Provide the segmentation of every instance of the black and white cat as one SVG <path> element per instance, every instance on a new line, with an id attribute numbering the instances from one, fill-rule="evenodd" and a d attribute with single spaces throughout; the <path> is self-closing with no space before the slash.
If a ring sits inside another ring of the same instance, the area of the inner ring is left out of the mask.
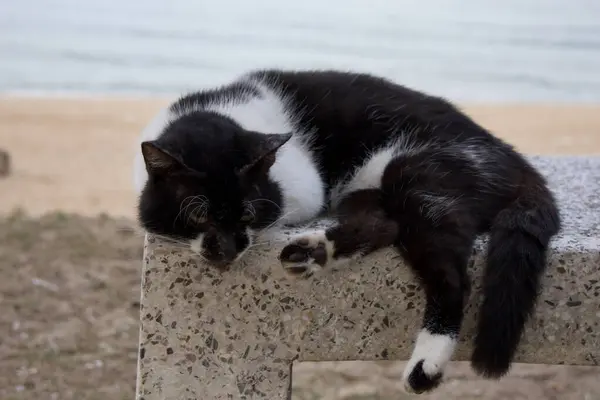
<path id="1" fill-rule="evenodd" d="M 560 228 L 559 211 L 543 177 L 514 149 L 486 131 L 448 102 L 370 75 L 331 71 L 300 71 L 265 70 L 248 73 L 229 85 L 189 94 L 162 111 L 143 132 L 136 163 L 136 184 L 141 193 L 139 201 L 139 221 L 147 231 L 188 243 L 193 251 L 212 264 L 224 266 L 238 260 L 261 229 L 273 225 L 302 223 L 327 210 L 336 216 L 339 224 L 327 230 L 307 233 L 286 246 L 279 255 L 283 266 L 289 273 L 311 275 L 333 263 L 361 256 L 386 246 L 395 246 L 415 272 L 424 287 L 427 301 L 423 324 L 404 375 L 404 384 L 408 391 L 420 393 L 437 387 L 454 350 L 463 318 L 463 308 L 470 288 L 467 267 L 476 235 L 490 233 L 484 279 L 484 294 L 471 364 L 480 375 L 497 378 L 508 371 L 527 319 L 534 309 L 550 239 Z"/>

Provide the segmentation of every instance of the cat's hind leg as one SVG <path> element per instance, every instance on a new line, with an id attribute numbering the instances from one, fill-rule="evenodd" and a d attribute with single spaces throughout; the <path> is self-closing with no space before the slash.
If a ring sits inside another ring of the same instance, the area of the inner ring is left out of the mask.
<path id="1" fill-rule="evenodd" d="M 463 317 L 464 305 L 469 292 L 470 285 L 466 270 L 471 248 L 471 239 L 462 236 L 459 232 L 450 230 L 428 231 L 420 229 L 411 234 L 411 238 L 401 237 L 398 244 L 399 249 L 420 280 L 425 292 L 426 302 L 421 330 L 417 336 L 411 356 L 405 368 L 403 377 L 405 389 L 409 392 L 420 393 L 432 390 L 441 383 L 445 367 L 452 358 L 459 335 Z"/>
<path id="2" fill-rule="evenodd" d="M 467 273 L 467 267 L 477 230 L 476 218 L 471 211 L 471 201 L 465 198 L 461 189 L 461 180 L 456 168 L 449 168 L 444 159 L 436 158 L 437 154 L 422 153 L 394 160 L 387 169 L 382 180 L 382 190 L 385 194 L 384 206 L 390 217 L 397 221 L 399 229 L 395 245 L 419 280 L 425 293 L 425 308 L 421 329 L 417 336 L 411 356 L 405 368 L 403 379 L 405 388 L 408 392 L 421 393 L 432 390 L 441 383 L 446 365 L 452 358 L 458 339 L 463 318 L 464 305 L 468 296 L 470 283 Z"/>
<path id="3" fill-rule="evenodd" d="M 336 209 L 338 223 L 331 228 L 304 233 L 293 239 L 291 243 L 284 247 L 280 254 L 280 261 L 287 272 L 294 275 L 309 275 L 324 268 L 347 261 L 353 258 L 365 255 L 381 248 L 392 245 L 395 241 L 398 233 L 398 226 L 396 222 L 388 218 L 382 207 L 381 198 L 382 194 L 379 189 L 366 189 L 349 193 L 341 201 Z"/>

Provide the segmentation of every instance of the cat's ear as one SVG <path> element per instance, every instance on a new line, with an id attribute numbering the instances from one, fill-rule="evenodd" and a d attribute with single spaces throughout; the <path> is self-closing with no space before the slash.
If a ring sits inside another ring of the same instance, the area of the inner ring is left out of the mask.
<path id="1" fill-rule="evenodd" d="M 266 174 L 274 163 L 276 159 L 276 153 L 281 147 L 291 139 L 293 133 L 277 134 L 265 134 L 254 132 L 246 132 L 242 138 L 242 147 L 249 156 L 250 162 L 241 168 L 238 173 L 242 177 L 252 180 Z"/>
<path id="2" fill-rule="evenodd" d="M 141 149 L 148 174 L 153 175 L 163 175 L 183 168 L 183 164 L 180 162 L 173 156 L 158 146 L 155 142 L 149 141 L 141 142 Z"/>

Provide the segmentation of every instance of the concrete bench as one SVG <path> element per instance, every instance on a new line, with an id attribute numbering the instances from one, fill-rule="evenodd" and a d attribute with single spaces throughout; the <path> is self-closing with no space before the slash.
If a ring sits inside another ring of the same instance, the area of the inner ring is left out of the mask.
<path id="1" fill-rule="evenodd" d="M 259 250 L 247 254 L 245 262 L 233 271 L 219 273 L 151 236 L 146 236 L 142 286 L 140 342 L 137 389 L 137 400 L 202 399 L 290 399 L 292 361 L 409 359 L 412 343 L 420 327 L 424 301 L 421 291 L 408 268 L 393 250 L 383 250 L 341 270 L 328 272 L 320 280 L 292 280 L 283 275 L 277 256 L 287 236 L 296 232 L 288 231 Z M 517 356 L 517 362 L 550 364 L 599 365 L 600 354 L 600 157 L 534 157 L 533 161 L 547 177 L 561 205 L 564 224 L 561 234 L 554 240 L 544 290 L 535 316 L 531 319 Z M 454 360 L 468 360 L 474 325 L 474 305 L 478 303 L 482 251 L 485 239 L 476 246 L 470 271 L 474 284 L 460 344 Z"/>

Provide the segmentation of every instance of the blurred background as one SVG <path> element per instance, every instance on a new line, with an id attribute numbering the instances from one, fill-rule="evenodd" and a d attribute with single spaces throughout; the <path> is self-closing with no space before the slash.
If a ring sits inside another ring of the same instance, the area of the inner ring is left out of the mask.
<path id="1" fill-rule="evenodd" d="M 1 66 L 0 89 L 7 93 L 30 94 L 60 93 L 73 95 L 106 94 L 167 95 L 227 81 L 250 68 L 269 66 L 293 68 L 337 68 L 361 70 L 383 75 L 416 87 L 458 100 L 507 101 L 597 101 L 600 97 L 600 3 L 595 0 L 511 0 L 499 2 L 491 0 L 434 0 L 420 1 L 356 0 L 334 1 L 305 0 L 300 2 L 222 0 L 218 2 L 197 1 L 49 0 L 23 0 L 3 3 L 1 20 Z"/>
<path id="2" fill-rule="evenodd" d="M 369 0 L 304 0 L 299 2 L 268 0 L 179 0 L 171 2 L 155 0 L 0 0 L 0 339 L 0 399 L 132 399 L 135 384 L 142 235 L 136 227 L 131 168 L 137 134 L 156 111 L 183 92 L 226 82 L 251 68 L 337 68 L 373 73 L 454 101 L 473 118 L 527 154 L 600 154 L 600 2 L 596 0 Z M 465 364 L 457 363 L 449 370 L 448 384 L 429 399 L 600 399 L 599 369 L 555 366 L 519 366 L 500 384 L 476 379 Z M 366 400 L 400 398 L 401 362 L 302 364 L 294 372 L 294 400 L 341 399 Z"/>

